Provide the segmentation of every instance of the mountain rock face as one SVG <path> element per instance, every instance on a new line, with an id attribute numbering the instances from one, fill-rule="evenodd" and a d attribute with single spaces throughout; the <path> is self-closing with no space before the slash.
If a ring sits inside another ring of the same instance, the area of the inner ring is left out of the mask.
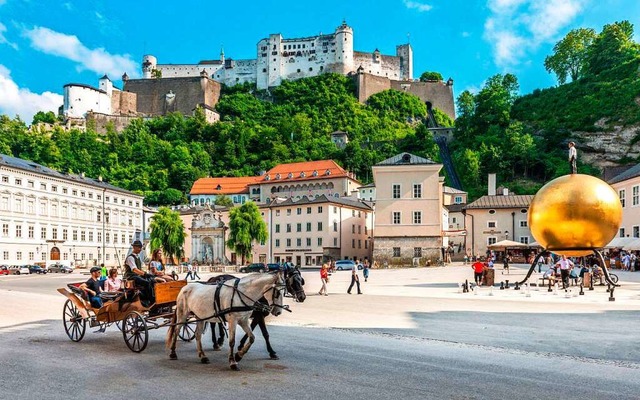
<path id="1" fill-rule="evenodd" d="M 599 128 L 605 130 L 596 132 L 583 132 L 579 131 L 573 132 L 577 146 L 583 161 L 602 168 L 603 167 L 619 165 L 620 160 L 631 158 L 635 159 L 640 156 L 640 125 L 621 126 L 607 123 L 606 119 L 601 119 L 594 124 Z"/>

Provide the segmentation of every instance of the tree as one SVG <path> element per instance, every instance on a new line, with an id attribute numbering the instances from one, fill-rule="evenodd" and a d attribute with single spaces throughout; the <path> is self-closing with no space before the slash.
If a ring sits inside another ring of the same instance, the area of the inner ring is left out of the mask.
<path id="1" fill-rule="evenodd" d="M 583 76 L 587 66 L 587 61 L 588 49 L 597 36 L 595 30 L 588 28 L 578 28 L 570 31 L 565 37 L 555 44 L 552 55 L 546 57 L 544 63 L 546 70 L 550 73 L 555 73 L 560 84 L 564 84 L 569 76 L 573 82 Z"/>
<path id="2" fill-rule="evenodd" d="M 174 257 L 181 258 L 184 252 L 183 248 L 186 235 L 184 226 L 179 213 L 166 207 L 160 207 L 157 213 L 151 217 L 150 230 L 150 243 L 152 251 L 156 249 L 161 248 L 170 261 L 175 264 Z"/>
<path id="3" fill-rule="evenodd" d="M 262 218 L 259 210 L 255 203 L 249 201 L 239 207 L 235 207 L 230 210 L 229 217 L 229 238 L 227 242 L 227 246 L 241 256 L 243 265 L 245 263 L 245 259 L 251 255 L 253 241 L 265 242 L 268 236 L 266 224 Z"/>
<path id="4" fill-rule="evenodd" d="M 634 27 L 629 21 L 622 21 L 611 24 L 604 25 L 602 32 L 596 38 L 588 50 L 588 69 L 590 74 L 597 75 L 604 71 L 620 65 L 629 60 L 640 55 L 640 50 L 639 45 L 633 41 Z"/>
<path id="5" fill-rule="evenodd" d="M 443 81 L 443 77 L 439 72 L 427 71 L 422 73 L 419 79 L 421 82 L 434 81 Z"/>
<path id="6" fill-rule="evenodd" d="M 41 122 L 50 124 L 54 124 L 56 122 L 56 118 L 55 114 L 51 111 L 47 112 L 40 111 L 35 114 L 33 118 L 32 125 L 35 125 Z"/>
<path id="7" fill-rule="evenodd" d="M 216 205 L 225 207 L 230 208 L 234 206 L 234 204 L 232 200 L 229 196 L 222 194 L 217 196 L 214 202 L 215 206 Z"/>

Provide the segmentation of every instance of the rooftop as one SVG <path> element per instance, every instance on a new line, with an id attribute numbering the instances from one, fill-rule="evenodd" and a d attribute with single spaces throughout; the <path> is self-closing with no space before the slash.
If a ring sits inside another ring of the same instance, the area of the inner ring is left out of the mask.
<path id="1" fill-rule="evenodd" d="M 321 160 L 315 161 L 281 164 L 269 170 L 266 174 L 259 178 L 261 182 L 270 181 L 298 181 L 341 177 L 349 177 L 353 179 L 352 175 L 341 167 L 333 160 Z"/>
<path id="2" fill-rule="evenodd" d="M 417 156 L 410 153 L 401 153 L 399 154 L 375 164 L 377 166 L 405 165 L 417 165 L 436 164 L 435 162 L 429 159 Z"/>
<path id="3" fill-rule="evenodd" d="M 467 192 L 451 187 L 447 186 L 445 186 L 443 187 L 443 191 L 444 193 L 453 194 L 467 194 Z"/>
<path id="4" fill-rule="evenodd" d="M 609 180 L 608 181 L 609 184 L 613 184 L 640 176 L 640 164 L 639 164 L 627 169 L 623 172 L 615 176 Z"/>
<path id="5" fill-rule="evenodd" d="M 251 177 L 226 177 L 200 178 L 194 182 L 190 192 L 191 195 L 206 194 L 238 194 L 249 193 L 249 184 L 255 184 L 263 178 L 253 176 Z"/>
<path id="6" fill-rule="evenodd" d="M 500 208 L 528 208 L 535 195 L 485 195 L 473 202 L 466 205 L 465 209 L 477 209 Z"/>
<path id="7" fill-rule="evenodd" d="M 306 196 L 304 196 L 298 200 L 294 200 L 290 198 L 282 201 L 276 199 L 270 203 L 270 207 L 276 207 L 283 206 L 281 207 L 296 205 L 302 205 L 326 203 L 332 203 L 354 208 L 365 209 L 363 210 L 371 211 L 372 207 L 368 204 L 360 200 L 344 197 L 339 197 L 327 196 L 323 194 L 317 197 L 311 199 Z"/>
<path id="8" fill-rule="evenodd" d="M 94 187 L 115 191 L 142 198 L 144 197 L 137 194 L 110 184 L 104 181 L 80 175 L 62 173 L 52 169 L 28 160 L 18 158 L 3 154 L 0 154 L 0 166 L 5 166 L 43 175 L 51 177 L 88 185 Z"/>

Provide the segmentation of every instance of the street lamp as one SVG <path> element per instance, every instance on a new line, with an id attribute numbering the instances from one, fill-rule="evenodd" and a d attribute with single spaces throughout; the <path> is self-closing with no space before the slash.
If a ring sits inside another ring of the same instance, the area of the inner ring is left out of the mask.
<path id="1" fill-rule="evenodd" d="M 505 240 L 508 240 L 509 236 L 509 231 L 507 230 L 505 230 Z"/>
<path id="2" fill-rule="evenodd" d="M 100 264 L 101 260 L 100 253 L 100 246 L 97 246 L 97 256 L 96 265 Z"/>

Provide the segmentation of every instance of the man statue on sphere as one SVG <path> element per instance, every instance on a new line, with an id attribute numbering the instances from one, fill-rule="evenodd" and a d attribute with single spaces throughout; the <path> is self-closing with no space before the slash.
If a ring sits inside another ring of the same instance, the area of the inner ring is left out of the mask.
<path id="1" fill-rule="evenodd" d="M 577 174 L 577 151 L 575 147 L 575 142 L 571 141 L 568 143 L 569 151 L 569 157 L 568 155 L 571 173 L 572 174 Z"/>

